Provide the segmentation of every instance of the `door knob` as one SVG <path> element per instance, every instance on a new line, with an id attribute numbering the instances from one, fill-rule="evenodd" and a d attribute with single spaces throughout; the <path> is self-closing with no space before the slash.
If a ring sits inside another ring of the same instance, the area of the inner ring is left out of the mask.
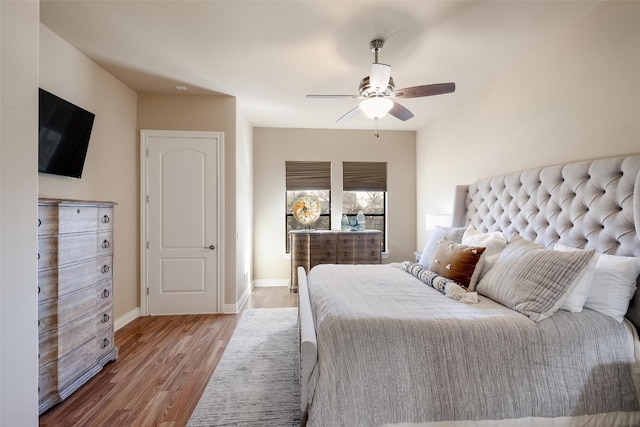
<path id="1" fill-rule="evenodd" d="M 206 249 L 213 250 L 215 249 L 215 245 L 211 244 L 213 245 L 211 245 L 207 247 L 204 248 Z"/>

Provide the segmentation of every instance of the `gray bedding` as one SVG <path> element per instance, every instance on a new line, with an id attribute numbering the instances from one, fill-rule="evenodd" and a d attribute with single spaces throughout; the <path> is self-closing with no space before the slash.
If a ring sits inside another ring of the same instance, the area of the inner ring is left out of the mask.
<path id="1" fill-rule="evenodd" d="M 448 298 L 401 269 L 386 265 L 319 265 L 308 273 L 308 289 L 317 338 L 318 359 L 309 379 L 308 426 L 372 426 L 405 422 L 421 422 L 451 420 L 498 420 L 534 417 L 554 418 L 618 412 L 615 419 L 637 420 L 640 409 L 631 370 L 634 360 L 634 336 L 629 325 L 587 309 L 580 313 L 559 312 L 537 324 L 524 316 L 482 296 L 478 304 L 465 304 Z"/>

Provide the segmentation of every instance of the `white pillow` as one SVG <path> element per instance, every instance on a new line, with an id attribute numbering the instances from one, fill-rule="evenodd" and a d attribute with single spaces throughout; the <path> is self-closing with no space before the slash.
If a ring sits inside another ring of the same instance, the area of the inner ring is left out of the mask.
<path id="1" fill-rule="evenodd" d="M 470 224 L 465 231 L 462 238 L 462 244 L 470 246 L 485 247 L 486 249 L 482 255 L 483 260 L 479 261 L 476 267 L 477 272 L 473 272 L 477 279 L 471 282 L 475 285 L 469 287 L 468 291 L 473 291 L 477 282 L 483 277 L 496 262 L 500 254 L 507 244 L 507 240 L 502 232 L 498 231 L 487 233 L 480 233 Z"/>
<path id="2" fill-rule="evenodd" d="M 580 279 L 571 293 L 560 309 L 571 312 L 581 312 L 584 306 L 590 291 L 594 278 L 595 264 L 597 261 L 598 254 L 596 253 L 592 261 L 587 268 L 586 272 Z M 560 251 L 571 251 L 578 250 L 580 249 L 568 247 L 557 242 L 552 249 Z"/>
<path id="3" fill-rule="evenodd" d="M 640 273 L 640 258 L 619 256 L 604 254 L 596 254 L 597 259 L 595 265 L 592 284 L 584 306 L 609 316 L 622 323 L 630 302 L 635 292 L 637 280 Z M 569 250 L 579 250 L 579 249 L 563 247 Z"/>
<path id="4" fill-rule="evenodd" d="M 446 238 L 457 243 L 461 243 L 462 236 L 465 230 L 463 227 L 455 228 L 450 227 L 436 226 L 434 230 L 432 231 L 424 248 L 419 262 L 424 268 L 429 269 L 431 263 L 436 250 L 439 243 L 442 238 Z"/>

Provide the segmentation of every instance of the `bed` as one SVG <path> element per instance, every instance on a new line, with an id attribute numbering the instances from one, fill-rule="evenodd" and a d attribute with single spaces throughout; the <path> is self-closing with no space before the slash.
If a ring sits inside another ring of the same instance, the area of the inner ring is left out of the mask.
<path id="1" fill-rule="evenodd" d="M 482 180 L 472 185 L 456 187 L 453 225 L 437 230 L 445 239 L 431 237 L 425 248 L 426 263 L 405 262 L 393 265 L 318 265 L 308 273 L 299 268 L 299 310 L 301 407 L 306 426 L 543 426 L 640 426 L 640 347 L 636 330 L 640 325 L 640 298 L 636 292 L 640 265 L 640 155 L 591 160 L 538 168 Z M 465 287 L 449 277 L 460 263 L 446 260 L 452 249 L 474 257 L 472 272 L 465 272 Z M 468 243 L 495 242 L 494 237 L 506 240 L 500 247 Z"/>

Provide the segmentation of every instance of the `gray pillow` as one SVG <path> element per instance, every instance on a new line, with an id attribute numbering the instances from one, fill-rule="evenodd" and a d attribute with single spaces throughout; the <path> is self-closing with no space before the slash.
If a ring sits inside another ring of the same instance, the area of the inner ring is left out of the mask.
<path id="1" fill-rule="evenodd" d="M 536 322 L 548 317 L 560 308 L 582 276 L 588 269 L 590 263 L 594 258 L 594 250 L 574 252 L 563 252 L 547 249 L 540 245 L 526 240 L 517 234 L 506 246 L 495 264 L 480 281 L 476 288 L 477 292 L 514 310 L 526 315 Z"/>
<path id="2" fill-rule="evenodd" d="M 458 243 L 461 243 L 464 232 L 466 228 L 465 227 L 455 228 L 450 227 L 436 226 L 429 238 L 424 248 L 419 262 L 424 268 L 429 269 L 434 255 L 436 251 L 438 244 L 442 238 L 446 238 L 451 241 Z"/>

